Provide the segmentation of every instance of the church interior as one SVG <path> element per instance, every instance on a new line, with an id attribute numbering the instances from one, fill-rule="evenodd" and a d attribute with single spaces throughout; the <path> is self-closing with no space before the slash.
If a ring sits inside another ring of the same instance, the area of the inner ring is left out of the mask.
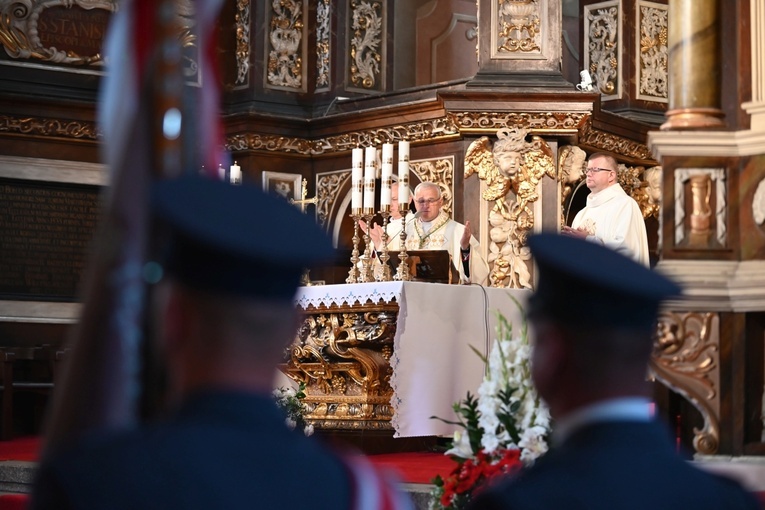
<path id="1" fill-rule="evenodd" d="M 306 320 L 282 372 L 307 386 L 308 418 L 325 436 L 350 441 L 374 453 L 388 453 L 442 432 L 400 434 L 393 394 L 409 383 L 404 352 L 394 354 L 402 292 L 409 292 L 406 332 L 417 330 L 415 302 L 415 293 L 389 275 L 379 278 L 356 270 L 366 242 L 353 213 L 353 150 L 392 144 L 394 162 L 406 154 L 410 188 L 426 180 L 440 185 L 444 209 L 454 221 L 470 222 L 490 271 L 483 295 L 477 287 L 451 286 L 439 295 L 423 294 L 446 315 L 457 303 L 470 302 L 482 317 L 485 296 L 490 306 L 534 288 L 535 270 L 525 239 L 535 232 L 561 230 L 584 205 L 587 193 L 584 170 L 588 154 L 609 153 L 619 162 L 619 184 L 640 206 L 648 235 L 651 266 L 684 285 L 684 295 L 666 304 L 657 326 L 651 368 L 656 410 L 674 430 L 678 446 L 689 458 L 734 471 L 756 489 L 765 492 L 765 6 L 760 0 L 394 0 L 297 0 L 277 2 L 225 0 L 216 24 L 223 135 L 228 160 L 218 162 L 221 177 L 258 185 L 293 202 L 331 234 L 337 255 L 333 264 L 310 268 L 302 297 Z M 81 311 L 80 287 L 99 218 L 99 200 L 109 185 L 109 171 L 102 159 L 103 132 L 97 121 L 99 86 L 109 67 L 99 51 L 118 1 L 0 0 L 0 347 L 3 441 L 39 434 L 57 372 L 72 352 L 66 344 Z M 192 88 L 217 77 L 203 76 L 191 18 L 184 18 L 184 78 Z M 321 301 L 330 293 L 367 292 L 373 281 L 395 300 Z M 26 492 L 29 482 L 18 481 L 0 457 L 0 492 Z M 444 327 L 436 333 L 447 349 L 457 332 Z M 178 0 L 182 13 L 193 9 L 193 1 Z M 428 357 L 432 345 L 407 355 Z M 366 219 L 389 220 L 374 209 Z M 326 339 L 317 355 L 315 339 Z"/>

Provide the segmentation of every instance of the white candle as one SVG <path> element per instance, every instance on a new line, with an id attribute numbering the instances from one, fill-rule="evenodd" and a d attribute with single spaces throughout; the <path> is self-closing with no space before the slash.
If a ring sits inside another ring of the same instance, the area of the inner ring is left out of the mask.
<path id="1" fill-rule="evenodd" d="M 402 208 L 406 205 L 408 207 L 410 191 L 409 182 L 409 141 L 399 141 L 398 168 L 398 178 L 399 192 L 398 197 L 399 207 Z"/>
<path id="2" fill-rule="evenodd" d="M 226 172 L 225 168 L 220 164 L 219 163 L 218 172 L 218 173 L 220 180 L 225 180 L 225 176 Z"/>
<path id="3" fill-rule="evenodd" d="M 391 191 L 393 167 L 393 144 L 388 143 L 383 144 L 382 153 L 382 169 L 381 178 L 382 182 L 381 187 L 381 208 L 387 210 L 391 203 Z"/>
<path id="4" fill-rule="evenodd" d="M 360 214 L 362 205 L 363 181 L 363 150 L 360 148 L 354 148 L 352 151 L 352 181 L 351 185 L 352 189 L 352 201 L 351 206 L 352 210 L 352 214 Z"/>
<path id="5" fill-rule="evenodd" d="M 375 205 L 374 200 L 376 169 L 376 158 L 377 152 L 375 147 L 367 147 L 365 151 L 364 187 L 363 206 L 367 214 L 371 209 L 373 212 Z"/>
<path id="6" fill-rule="evenodd" d="M 236 161 L 230 167 L 230 182 L 233 184 L 241 184 L 242 178 L 241 168 Z"/>

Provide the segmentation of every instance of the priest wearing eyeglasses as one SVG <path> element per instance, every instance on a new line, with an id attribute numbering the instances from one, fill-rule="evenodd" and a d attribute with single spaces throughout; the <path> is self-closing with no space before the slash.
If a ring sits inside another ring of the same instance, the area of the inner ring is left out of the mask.
<path id="1" fill-rule="evenodd" d="M 464 225 L 451 219 L 446 212 L 442 211 L 443 199 L 440 187 L 436 183 L 426 181 L 419 184 L 415 189 L 414 200 L 417 211 L 416 219 L 407 224 L 406 231 L 406 250 L 448 250 L 454 267 L 459 274 L 460 284 L 486 284 L 489 271 L 488 265 L 481 254 L 480 245 L 477 239 L 473 236 L 469 220 Z"/>
<path id="2" fill-rule="evenodd" d="M 586 172 L 586 185 L 590 190 L 585 207 L 575 216 L 571 227 L 563 226 L 562 234 L 582 238 L 606 246 L 646 266 L 650 266 L 646 227 L 640 208 L 635 200 L 622 189 L 618 182 L 617 162 L 611 155 L 604 153 L 594 153 L 588 160 Z"/>

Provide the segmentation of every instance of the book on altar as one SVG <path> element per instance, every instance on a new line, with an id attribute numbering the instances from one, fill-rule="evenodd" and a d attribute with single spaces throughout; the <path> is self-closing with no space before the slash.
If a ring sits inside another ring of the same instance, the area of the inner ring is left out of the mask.
<path id="1" fill-rule="evenodd" d="M 408 259 L 409 273 L 413 281 L 419 281 L 435 283 L 457 283 L 459 278 L 451 263 L 451 258 L 447 250 L 411 250 L 407 251 Z M 400 264 L 399 251 L 390 251 L 388 262 L 394 274 Z"/>

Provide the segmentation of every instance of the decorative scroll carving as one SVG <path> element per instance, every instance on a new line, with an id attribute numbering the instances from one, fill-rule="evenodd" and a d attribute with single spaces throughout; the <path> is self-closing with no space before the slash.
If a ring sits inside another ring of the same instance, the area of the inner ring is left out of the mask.
<path id="1" fill-rule="evenodd" d="M 447 114 L 452 124 L 458 127 L 461 133 L 493 133 L 507 126 L 513 126 L 530 130 L 544 130 L 575 131 L 582 127 L 590 114 L 562 112 L 448 112 Z"/>
<path id="2" fill-rule="evenodd" d="M 654 161 L 654 157 L 650 150 L 645 144 L 610 133 L 593 128 L 588 118 L 588 122 L 582 127 L 579 138 L 580 145 L 585 145 L 606 152 L 622 155 L 632 159 L 636 159 L 646 161 Z"/>
<path id="3" fill-rule="evenodd" d="M 280 369 L 293 380 L 307 384 L 305 401 L 308 411 L 305 419 L 316 427 L 338 429 L 391 429 L 392 408 L 390 402 L 393 392 L 390 382 L 392 371 L 390 364 L 396 327 L 398 304 L 368 304 L 305 310 L 303 322 L 290 349 L 289 360 Z"/>
<path id="4" fill-rule="evenodd" d="M 339 196 L 340 190 L 343 186 L 351 177 L 351 173 L 348 169 L 341 171 L 317 175 L 317 221 L 321 226 L 326 226 L 330 217 L 330 213 L 334 207 Z"/>
<path id="5" fill-rule="evenodd" d="M 237 76 L 235 84 L 240 85 L 245 85 L 248 83 L 250 64 L 250 35 L 251 13 L 251 4 L 250 0 L 237 0 L 236 7 L 235 21 L 236 27 L 236 50 Z"/>
<path id="6" fill-rule="evenodd" d="M 636 26 L 640 43 L 638 55 L 637 78 L 638 89 L 636 98 L 640 99 L 664 103 L 668 102 L 668 6 L 650 2 L 638 1 L 638 13 L 639 19 Z"/>
<path id="7" fill-rule="evenodd" d="M 585 28 L 585 67 L 589 68 L 594 83 L 598 91 L 605 95 L 602 100 L 616 99 L 621 96 L 619 74 L 621 55 L 619 27 L 619 0 L 608 0 L 610 1 L 584 6 Z"/>
<path id="8" fill-rule="evenodd" d="M 247 133 L 227 136 L 226 150 L 231 151 L 257 150 L 308 155 L 318 155 L 348 151 L 356 147 L 403 140 L 418 141 L 437 141 L 457 138 L 464 134 L 484 133 L 490 131 L 489 126 L 499 126 L 503 121 L 508 125 L 522 127 L 532 131 L 570 134 L 579 130 L 579 138 L 581 143 L 591 148 L 611 152 L 632 158 L 652 161 L 652 156 L 646 145 L 590 128 L 588 114 L 544 113 L 503 113 L 491 114 L 483 113 L 474 115 L 458 112 L 440 118 L 316 139 Z M 94 123 L 90 122 L 0 115 L 0 132 L 19 134 L 97 139 L 100 135 L 97 131 Z"/>
<path id="9" fill-rule="evenodd" d="M 35 136 L 44 136 L 70 138 L 78 139 L 95 140 L 99 139 L 101 135 L 97 130 L 95 123 L 82 121 L 68 121 L 56 119 L 50 119 L 30 117 L 16 118 L 4 115 L 0 115 L 0 132 L 5 132 L 30 135 Z"/>
<path id="10" fill-rule="evenodd" d="M 355 86 L 371 90 L 379 89 L 378 83 L 381 76 L 381 55 L 383 32 L 382 28 L 383 10 L 382 1 L 351 0 L 352 30 L 350 44 L 350 80 Z"/>
<path id="11" fill-rule="evenodd" d="M 714 454 L 718 450 L 720 434 L 719 416 L 720 412 L 719 379 L 719 317 L 717 313 L 662 313 L 659 318 L 653 354 L 650 366 L 654 376 L 669 388 L 683 396 L 699 410 L 704 420 L 704 427 L 700 430 L 695 428 L 694 447 L 701 454 Z"/>
<path id="12" fill-rule="evenodd" d="M 659 202 L 653 202 L 654 199 L 660 200 L 661 190 L 661 167 L 653 167 L 659 169 L 658 185 L 655 180 L 651 185 L 647 181 L 647 172 L 643 166 L 630 166 L 619 163 L 617 175 L 618 182 L 624 191 L 632 197 L 637 202 L 644 219 L 652 215 L 658 216 L 659 206 Z M 649 186 L 655 186 L 659 185 L 658 196 L 655 189 L 649 189 Z"/>
<path id="13" fill-rule="evenodd" d="M 112 12 L 117 10 L 117 0 L 18 0 L 0 4 L 0 41 L 9 57 L 16 59 L 38 59 L 49 63 L 85 66 L 102 64 L 102 56 L 99 52 L 108 19 L 91 20 L 84 16 L 79 20 L 75 18 L 64 20 L 69 28 L 68 34 L 60 26 L 57 32 L 43 28 L 47 22 L 45 10 L 55 8 L 78 9 L 67 13 L 71 16 L 77 16 L 78 12 L 96 9 Z M 93 47 L 93 53 L 83 54 L 85 43 Z M 78 48 L 78 52 L 72 49 L 58 49 L 63 48 Z"/>
<path id="14" fill-rule="evenodd" d="M 641 192 L 643 185 L 640 176 L 645 169 L 642 167 L 638 167 L 628 166 L 624 164 L 618 164 L 617 171 L 617 181 L 624 191 L 633 198 Z"/>
<path id="15" fill-rule="evenodd" d="M 317 91 L 329 88 L 330 84 L 329 80 L 330 74 L 330 51 L 331 7 L 330 0 L 319 0 L 317 6 L 316 39 L 317 37 L 317 66 L 316 87 Z"/>
<path id="16" fill-rule="evenodd" d="M 721 246 L 726 246 L 727 238 L 727 228 L 726 177 L 724 168 L 713 169 L 691 168 L 676 169 L 674 174 L 675 206 L 675 245 L 680 245 L 686 238 L 686 233 L 695 234 L 700 233 L 698 223 L 702 215 L 706 214 L 707 218 L 711 217 L 711 211 L 703 211 L 708 208 L 712 190 L 714 186 L 716 207 L 715 213 L 716 239 Z M 691 214 L 691 230 L 687 232 L 685 221 L 686 214 L 685 195 L 685 182 L 696 178 L 697 182 L 708 181 L 708 188 L 701 189 L 698 184 L 693 193 L 693 183 L 692 181 L 693 204 Z"/>
<path id="17" fill-rule="evenodd" d="M 486 182 L 486 188 L 482 193 L 482 198 L 494 204 L 489 214 L 490 238 L 488 261 L 490 265 L 489 281 L 492 287 L 531 288 L 530 253 L 526 243 L 527 234 L 534 226 L 534 216 L 530 204 L 538 200 L 537 185 L 544 176 L 556 179 L 557 174 L 551 148 L 540 137 L 532 136 L 530 142 L 525 141 L 528 133 L 525 129 L 513 128 L 501 130 L 497 133 L 498 139 L 492 150 L 488 137 L 484 137 L 472 143 L 468 149 L 465 162 L 465 179 L 477 172 L 480 179 Z"/>
<path id="18" fill-rule="evenodd" d="M 271 47 L 269 53 L 267 75 L 267 82 L 270 86 L 298 90 L 303 90 L 303 62 L 301 50 L 305 25 L 304 17 L 303 0 L 273 0 L 271 4 L 272 11 L 269 27 L 269 39 Z"/>
<path id="19" fill-rule="evenodd" d="M 410 172 L 412 172 L 419 178 L 421 182 L 427 181 L 439 184 L 441 188 L 443 201 L 441 210 L 442 210 L 451 216 L 453 209 L 453 192 L 454 170 L 454 156 L 446 158 L 439 158 L 426 160 L 410 161 Z"/>
<path id="20" fill-rule="evenodd" d="M 540 6 L 538 0 L 500 0 L 498 9 L 497 26 L 498 33 L 497 42 L 497 53 L 525 53 L 541 51 L 540 20 L 539 12 Z"/>
<path id="21" fill-rule="evenodd" d="M 402 140 L 418 141 L 423 140 L 433 141 L 446 138 L 453 138 L 459 135 L 457 128 L 446 118 L 439 118 L 420 122 L 345 134 L 321 139 L 311 140 L 295 137 L 289 138 L 279 135 L 241 134 L 228 137 L 226 145 L 227 150 L 233 151 L 252 150 L 262 150 L 314 155 L 348 151 L 356 147 L 374 145 L 380 142 L 394 142 Z"/>

